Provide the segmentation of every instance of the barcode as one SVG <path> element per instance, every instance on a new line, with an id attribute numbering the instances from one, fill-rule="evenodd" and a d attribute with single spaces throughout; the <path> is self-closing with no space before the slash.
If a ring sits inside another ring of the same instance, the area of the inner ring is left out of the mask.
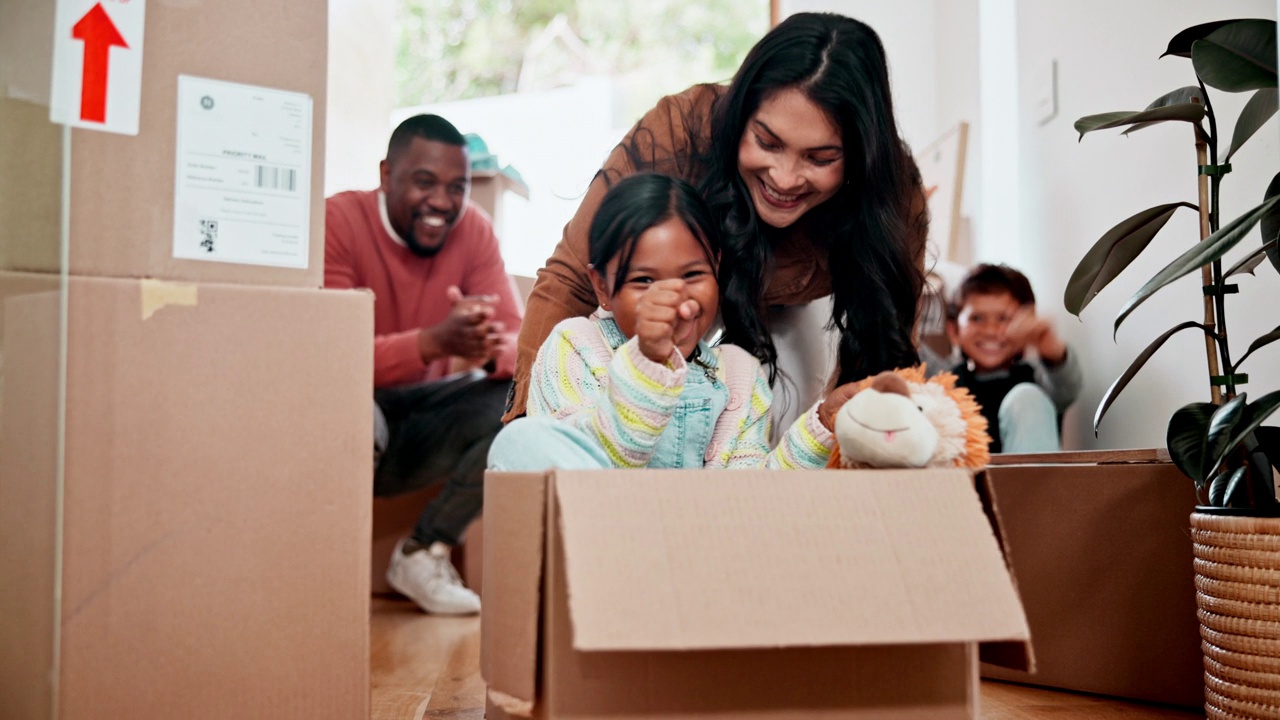
<path id="1" fill-rule="evenodd" d="M 213 253 L 215 249 L 215 245 L 218 235 L 218 220 L 202 219 L 199 222 L 201 237 L 200 247 L 208 253 Z"/>
<path id="2" fill-rule="evenodd" d="M 296 190 L 296 169 L 261 165 L 256 165 L 255 170 L 255 185 L 259 188 L 266 189 L 292 191 Z"/>

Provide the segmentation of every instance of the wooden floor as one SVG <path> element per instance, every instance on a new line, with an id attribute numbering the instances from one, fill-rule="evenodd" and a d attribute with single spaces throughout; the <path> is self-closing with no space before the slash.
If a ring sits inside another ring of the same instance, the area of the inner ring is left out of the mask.
<path id="1" fill-rule="evenodd" d="M 479 674 L 479 618 L 442 618 L 427 616 L 407 601 L 376 596 L 371 603 L 372 720 L 417 720 L 421 719 L 478 720 L 483 717 L 484 686 Z M 1051 691 L 1005 683 L 984 682 L 982 690 L 982 716 L 987 720 L 1187 720 L 1203 718 L 1201 714 L 1086 695 Z"/>

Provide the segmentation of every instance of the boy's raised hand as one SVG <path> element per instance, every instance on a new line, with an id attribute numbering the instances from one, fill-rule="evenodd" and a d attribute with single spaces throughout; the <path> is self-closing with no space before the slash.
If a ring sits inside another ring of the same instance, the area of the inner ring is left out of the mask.
<path id="1" fill-rule="evenodd" d="M 1052 365 L 1064 361 L 1067 352 L 1066 345 L 1056 333 L 1048 320 L 1036 314 L 1034 305 L 1027 305 L 1020 308 L 1011 319 L 1005 329 L 1005 338 L 1013 346 L 1019 348 L 1034 348 L 1041 359 Z"/>
<path id="2" fill-rule="evenodd" d="M 695 331 L 695 322 L 701 313 L 701 307 L 697 301 L 689 297 L 685 281 L 680 279 L 670 279 L 655 282 L 646 289 L 636 305 L 635 333 L 641 353 L 654 362 L 665 363 L 678 345 L 688 339 L 688 335 Z"/>

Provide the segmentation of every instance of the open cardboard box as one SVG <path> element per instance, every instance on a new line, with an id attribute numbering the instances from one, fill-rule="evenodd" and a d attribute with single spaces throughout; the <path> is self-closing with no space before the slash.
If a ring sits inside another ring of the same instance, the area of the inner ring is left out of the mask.
<path id="1" fill-rule="evenodd" d="M 481 667 L 489 689 L 488 717 L 689 717 L 718 712 L 746 718 L 978 718 L 978 643 L 985 643 L 983 657 L 1026 668 L 1030 663 L 1029 631 L 1017 594 L 969 472 L 961 470 L 883 471 L 613 471 L 487 474 L 485 490 L 486 525 Z"/>
<path id="2" fill-rule="evenodd" d="M 982 476 L 983 490 L 998 520 L 1005 555 L 1016 578 L 1036 646 L 1037 671 L 1034 675 L 985 664 L 981 672 L 986 677 L 1191 707 L 1203 705 L 1203 663 L 1196 610 L 1192 545 L 1188 519 L 1196 503 L 1193 483 L 1171 464 L 1165 451 L 1133 450 L 995 456 Z"/>

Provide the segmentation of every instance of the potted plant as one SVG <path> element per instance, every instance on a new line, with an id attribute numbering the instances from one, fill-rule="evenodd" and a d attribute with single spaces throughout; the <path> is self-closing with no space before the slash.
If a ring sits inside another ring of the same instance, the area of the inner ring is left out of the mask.
<path id="1" fill-rule="evenodd" d="M 1074 124 L 1081 136 L 1101 129 L 1125 127 L 1124 135 L 1164 121 L 1190 124 L 1198 154 L 1198 203 L 1174 202 L 1143 210 L 1110 229 L 1084 256 L 1070 279 L 1063 299 L 1068 310 L 1078 316 L 1097 293 L 1133 262 L 1180 207 L 1199 212 L 1201 240 L 1149 279 L 1122 308 L 1114 322 L 1116 331 L 1135 308 L 1174 280 L 1199 271 L 1204 293 L 1204 319 L 1183 321 L 1154 339 L 1106 391 L 1094 416 L 1095 433 L 1109 407 L 1155 352 L 1173 335 L 1194 328 L 1205 335 L 1210 402 L 1195 402 L 1177 410 L 1168 421 L 1167 443 L 1171 459 L 1195 484 L 1201 504 L 1191 518 L 1195 557 L 1197 598 L 1205 658 L 1206 708 L 1209 718 L 1280 718 L 1280 473 L 1280 428 L 1262 425 L 1280 405 L 1280 390 L 1262 394 L 1252 401 L 1240 387 L 1250 379 L 1242 366 L 1257 350 L 1280 339 L 1280 327 L 1252 340 L 1242 356 L 1232 352 L 1227 320 L 1228 296 L 1240 291 L 1233 279 L 1264 265 L 1280 273 L 1280 173 L 1258 195 L 1263 202 L 1225 224 L 1219 217 L 1219 192 L 1228 179 L 1230 163 L 1247 140 L 1277 112 L 1276 23 L 1270 20 L 1225 20 L 1189 28 L 1173 37 L 1164 55 L 1190 58 L 1197 82 L 1156 99 L 1144 110 L 1084 116 Z M 1229 149 L 1221 153 L 1223 138 L 1208 90 L 1253 93 L 1234 125 Z M 1222 257 L 1253 235 L 1253 227 L 1261 225 L 1261 244 L 1243 259 L 1224 270 Z"/>

